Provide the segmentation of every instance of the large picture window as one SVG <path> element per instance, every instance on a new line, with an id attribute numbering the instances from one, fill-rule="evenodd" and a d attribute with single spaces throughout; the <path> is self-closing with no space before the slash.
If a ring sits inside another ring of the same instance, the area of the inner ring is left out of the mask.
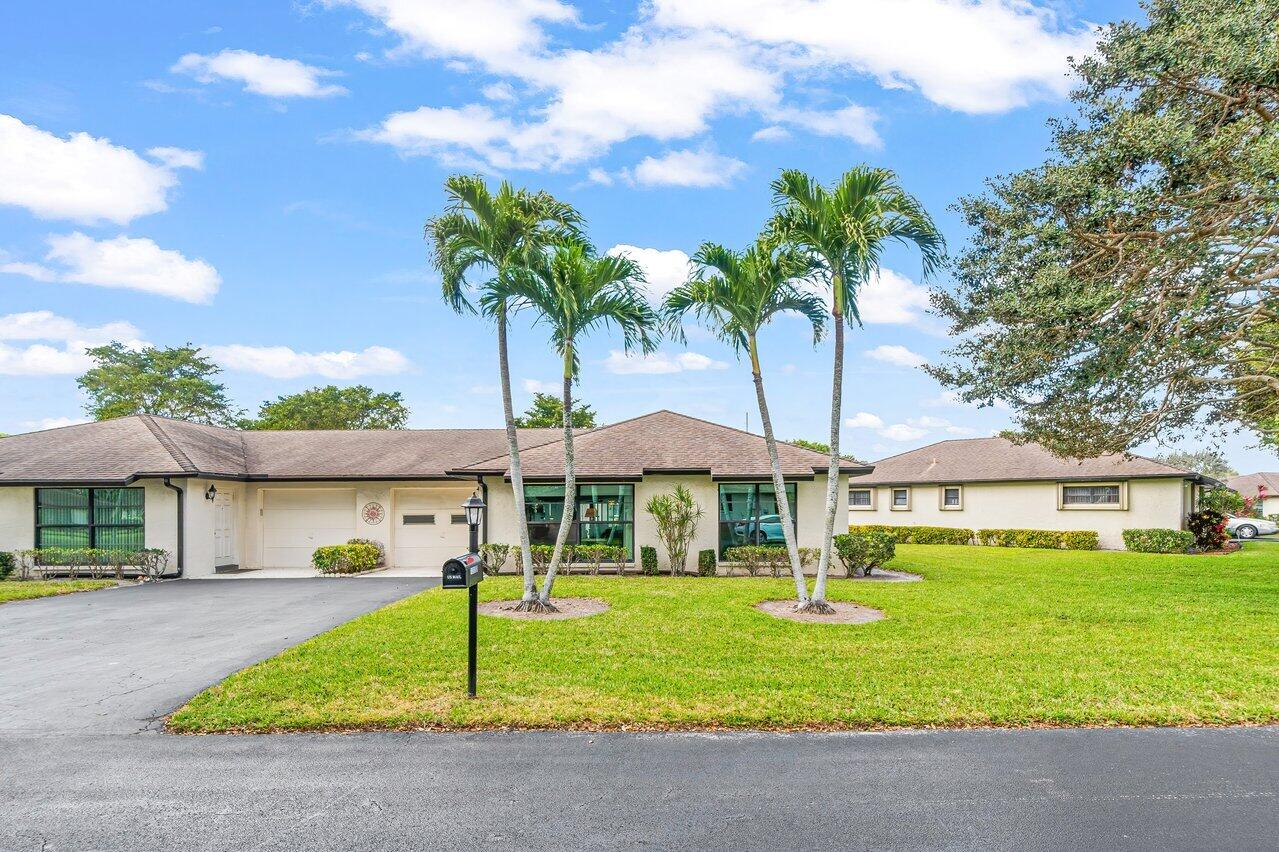
<path id="1" fill-rule="evenodd" d="M 634 486 L 630 484 L 592 484 L 580 484 L 576 490 L 576 509 L 567 541 L 572 544 L 623 546 L 626 550 L 628 559 L 633 559 Z M 525 487 L 526 514 L 531 543 L 554 545 L 564 514 L 564 487 L 560 485 L 531 485 Z"/>
<path id="2" fill-rule="evenodd" d="M 1126 500 L 1125 489 L 1122 483 L 1092 483 L 1080 485 L 1068 484 L 1060 484 L 1059 509 L 1126 509 Z"/>
<path id="3" fill-rule="evenodd" d="M 144 488 L 38 488 L 36 492 L 36 546 L 41 548 L 56 547 L 114 549 L 133 551 L 144 549 Z"/>
<path id="4" fill-rule="evenodd" d="M 784 544 L 779 509 L 772 483 L 722 483 L 719 487 L 719 542 L 721 559 L 728 547 L 755 544 Z M 785 487 L 788 501 L 792 511 L 792 526 L 797 522 L 795 511 L 796 501 L 796 485 L 788 482 Z"/>

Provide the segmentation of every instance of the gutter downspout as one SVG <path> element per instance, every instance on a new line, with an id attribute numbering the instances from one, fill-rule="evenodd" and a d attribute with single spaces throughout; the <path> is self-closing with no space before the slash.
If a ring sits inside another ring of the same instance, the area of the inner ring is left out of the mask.
<path id="1" fill-rule="evenodd" d="M 482 517 L 481 530 L 481 543 L 488 543 L 489 516 L 490 512 L 486 509 Z M 481 492 L 481 496 L 486 506 L 489 504 L 489 489 L 482 475 L 476 477 Z"/>
<path id="2" fill-rule="evenodd" d="M 182 578 L 184 572 L 185 540 L 185 489 L 171 483 L 170 477 L 166 476 L 162 480 L 164 486 L 174 491 L 177 496 L 177 543 L 176 548 L 177 572 L 173 575 L 172 579 Z"/>

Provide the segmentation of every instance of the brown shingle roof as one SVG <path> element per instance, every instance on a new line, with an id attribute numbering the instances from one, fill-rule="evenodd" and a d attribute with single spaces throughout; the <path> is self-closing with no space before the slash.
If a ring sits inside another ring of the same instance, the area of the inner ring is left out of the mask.
<path id="1" fill-rule="evenodd" d="M 1226 483 L 1229 488 L 1236 491 L 1245 498 L 1257 498 L 1260 488 L 1264 486 L 1267 496 L 1271 497 L 1279 496 L 1279 473 L 1273 472 L 1261 472 L 1257 473 L 1229 477 Z"/>
<path id="2" fill-rule="evenodd" d="M 947 440 L 875 462 L 873 472 L 850 480 L 855 485 L 950 483 L 997 481 L 1171 477 L 1198 478 L 1197 473 L 1139 456 L 1109 455 L 1077 460 L 1060 459 L 1037 444 L 1018 445 L 1002 437 Z"/>
<path id="3" fill-rule="evenodd" d="M 575 435 L 574 443 L 576 476 L 594 479 L 636 479 L 647 473 L 704 471 L 717 478 L 770 478 L 771 466 L 763 436 L 664 410 Z M 563 444 L 562 439 L 520 452 L 524 477 L 531 479 L 563 479 Z M 789 444 L 778 443 L 779 458 L 784 476 L 809 478 L 827 469 L 826 455 Z M 481 472 L 506 475 L 509 467 L 505 454 L 457 469 L 460 474 Z M 840 469 L 850 472 L 866 471 L 866 466 L 850 462 Z"/>

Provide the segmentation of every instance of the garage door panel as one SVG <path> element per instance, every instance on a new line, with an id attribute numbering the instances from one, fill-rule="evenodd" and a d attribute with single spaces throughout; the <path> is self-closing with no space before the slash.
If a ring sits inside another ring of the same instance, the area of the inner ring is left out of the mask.
<path id="1" fill-rule="evenodd" d="M 263 496 L 262 526 L 263 564 L 267 567 L 304 567 L 309 565 L 314 550 L 322 546 L 343 543 L 353 537 L 355 532 L 355 492 L 350 490 L 264 491 Z"/>
<path id="2" fill-rule="evenodd" d="M 398 492 L 393 517 L 394 524 L 394 564 L 398 567 L 439 569 L 446 560 L 465 551 L 468 544 L 468 526 L 464 523 L 453 523 L 453 516 L 461 514 L 461 503 L 470 496 L 472 488 L 464 487 Z M 405 516 L 433 516 L 433 523 L 404 523 Z"/>

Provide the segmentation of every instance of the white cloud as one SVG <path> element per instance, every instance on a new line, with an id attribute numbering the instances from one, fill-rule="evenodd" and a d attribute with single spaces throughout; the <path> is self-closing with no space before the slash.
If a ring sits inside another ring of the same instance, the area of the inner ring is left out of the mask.
<path id="1" fill-rule="evenodd" d="M 751 135 L 751 142 L 770 142 L 787 140 L 791 137 L 791 133 L 784 127 L 777 125 L 771 125 L 760 129 Z"/>
<path id="2" fill-rule="evenodd" d="M 94 362 L 85 354 L 85 349 L 116 340 L 130 348 L 137 349 L 145 345 L 137 328 L 128 322 L 113 322 L 98 326 L 83 326 L 73 320 L 44 311 L 9 314 L 0 318 L 0 374 L 34 376 L 80 374 L 91 368 Z M 5 341 L 38 341 L 61 344 L 37 343 L 22 347 L 8 345 Z"/>
<path id="3" fill-rule="evenodd" d="M 595 167 L 588 170 L 587 177 L 588 181 L 605 186 L 612 186 L 615 181 L 613 175 L 603 168 Z"/>
<path id="4" fill-rule="evenodd" d="M 646 279 L 645 294 L 654 305 L 659 305 L 668 293 L 685 282 L 689 275 L 689 256 L 679 249 L 665 250 L 638 247 L 625 244 L 618 244 L 607 250 L 606 255 L 628 257 L 640 265 L 643 269 Z"/>
<path id="5" fill-rule="evenodd" d="M 669 374 L 682 372 L 726 369 L 728 364 L 699 353 L 688 351 L 678 353 L 658 352 L 649 354 L 629 353 L 618 350 L 611 350 L 604 362 L 605 368 L 610 372 L 616 374 Z"/>
<path id="6" fill-rule="evenodd" d="M 184 55 L 170 68 L 171 72 L 193 76 L 200 83 L 208 84 L 223 80 L 243 82 L 246 91 L 274 98 L 323 98 L 348 93 L 344 87 L 322 82 L 325 77 L 337 76 L 339 72 L 305 64 L 297 60 L 280 58 L 243 50 L 224 50 L 219 53 L 206 55 L 192 53 Z"/>
<path id="7" fill-rule="evenodd" d="M 899 366 L 915 368 L 927 363 L 927 359 L 903 346 L 897 345 L 881 345 L 865 351 L 865 355 L 875 360 Z"/>
<path id="8" fill-rule="evenodd" d="M 370 375 L 386 375 L 402 373 L 409 369 L 410 363 L 404 355 L 396 350 L 380 346 L 370 346 L 361 351 L 298 352 L 286 346 L 254 346 L 234 344 L 203 347 L 204 353 L 226 369 L 256 373 L 274 378 L 289 379 L 312 375 L 335 379 L 352 379 Z"/>
<path id="9" fill-rule="evenodd" d="M 972 436 L 977 434 L 978 430 L 974 428 L 955 425 L 948 425 L 944 430 L 949 434 L 961 437 Z"/>
<path id="10" fill-rule="evenodd" d="M 728 186 L 746 170 L 746 164 L 739 160 L 704 149 L 700 150 L 685 149 L 667 152 L 659 157 L 649 156 L 640 161 L 631 172 L 636 183 L 643 186 L 670 186 L 703 188 Z"/>
<path id="11" fill-rule="evenodd" d="M 1068 90 L 1066 57 L 1090 51 L 1096 37 L 1087 27 L 1062 28 L 1051 5 L 1023 0 L 738 0 L 653 0 L 653 15 L 657 25 L 719 31 L 782 51 L 792 67 L 828 74 L 838 70 L 871 75 L 886 88 L 910 87 L 940 106 L 965 112 L 980 113 L 1004 111 L 1044 97 L 1062 97 Z"/>
<path id="12" fill-rule="evenodd" d="M 770 112 L 769 119 L 798 126 L 820 136 L 847 138 L 866 147 L 879 148 L 883 141 L 874 127 L 879 117 L 874 110 L 854 104 L 836 110 L 826 111 L 791 108 L 780 108 Z M 752 138 L 754 142 L 763 131 L 758 131 Z M 779 130 L 786 131 L 781 128 L 768 128 Z"/>
<path id="13" fill-rule="evenodd" d="M 218 290 L 221 280 L 215 268 L 203 260 L 190 260 L 177 251 L 163 249 L 149 239 L 120 236 L 107 240 L 95 240 L 79 231 L 69 235 L 52 235 L 45 239 L 50 248 L 44 259 L 55 267 L 23 263 L 0 263 L 0 272 L 19 274 L 47 282 L 81 283 L 97 286 L 137 290 L 193 303 L 209 303 Z"/>
<path id="14" fill-rule="evenodd" d="M 515 90 L 509 83 L 502 81 L 485 86 L 480 92 L 486 99 L 496 101 L 510 101 L 515 100 L 516 96 Z"/>
<path id="15" fill-rule="evenodd" d="M 863 428 L 878 429 L 884 427 L 884 421 L 877 415 L 867 412 L 859 412 L 845 420 L 845 425 L 851 428 Z"/>
<path id="16" fill-rule="evenodd" d="M 405 156 L 433 156 L 448 165 L 479 163 L 499 168 L 526 167 L 530 164 L 518 159 L 505 142 L 516 130 L 508 120 L 499 117 L 487 106 L 474 104 L 459 108 L 447 107 L 421 107 L 415 110 L 390 114 L 379 126 L 355 133 L 358 139 L 388 144 Z"/>
<path id="17" fill-rule="evenodd" d="M 562 385 L 551 382 L 546 382 L 535 379 L 526 378 L 522 380 L 521 385 L 525 391 L 530 394 L 542 393 L 546 394 L 559 395 L 562 391 Z"/>
<path id="18" fill-rule="evenodd" d="M 927 429 L 903 423 L 891 425 L 879 430 L 877 434 L 889 440 L 901 442 L 916 440 L 923 437 L 929 433 Z"/>
<path id="19" fill-rule="evenodd" d="M 20 206 L 42 219 L 67 219 L 88 224 L 106 221 L 124 225 L 138 217 L 167 210 L 169 191 L 178 184 L 176 168 L 199 167 L 203 154 L 176 148 L 152 148 L 148 153 L 160 162 L 150 162 L 131 150 L 85 133 L 72 133 L 65 139 L 0 113 L 0 205 Z"/>
<path id="20" fill-rule="evenodd" d="M 22 425 L 27 429 L 36 430 L 46 430 L 58 428 L 90 422 L 88 419 L 80 417 L 47 417 L 39 420 L 31 421 L 24 421 Z"/>
<path id="21" fill-rule="evenodd" d="M 919 404 L 924 407 L 933 408 L 954 407 L 959 408 L 979 408 L 976 404 L 964 402 L 961 398 L 958 390 L 946 390 L 933 397 L 924 399 Z M 1003 410 L 1009 410 L 1009 405 L 1002 400 L 996 400 L 992 408 Z"/>
<path id="22" fill-rule="evenodd" d="M 926 288 L 887 268 L 881 268 L 878 273 L 859 290 L 857 301 L 859 312 L 863 322 L 874 324 L 916 324 L 924 319 L 921 312 L 929 307 L 929 294 Z"/>

